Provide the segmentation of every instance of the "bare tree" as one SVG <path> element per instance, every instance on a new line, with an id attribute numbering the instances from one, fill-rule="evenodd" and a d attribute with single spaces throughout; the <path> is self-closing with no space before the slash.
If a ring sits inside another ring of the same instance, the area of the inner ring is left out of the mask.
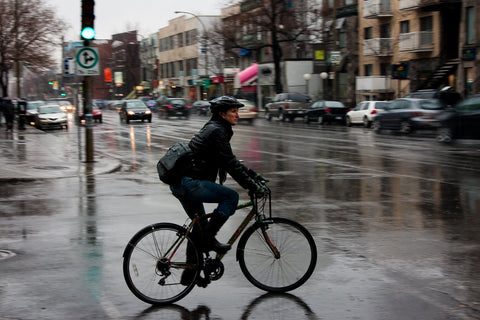
<path id="1" fill-rule="evenodd" d="M 2 92 L 2 96 L 6 96 L 8 91 L 9 72 L 15 69 L 16 65 L 20 63 L 28 66 L 32 70 L 44 70 L 50 68 L 54 65 L 53 55 L 55 50 L 60 44 L 60 39 L 65 26 L 64 22 L 57 18 L 53 9 L 45 5 L 44 1 L 40 0 L 0 0 L 0 85 Z"/>
<path id="2" fill-rule="evenodd" d="M 222 24 L 216 27 L 215 32 L 219 34 L 225 43 L 226 50 L 245 49 L 254 51 L 258 59 L 263 48 L 271 47 L 275 72 L 275 88 L 278 93 L 284 91 L 281 79 L 281 65 L 284 47 L 289 45 L 296 47 L 310 43 L 317 42 L 321 34 L 319 29 L 321 12 L 315 0 L 302 0 L 298 1 L 284 0 L 272 0 L 268 1 L 258 0 L 246 0 L 240 3 L 240 12 L 223 20 Z"/>

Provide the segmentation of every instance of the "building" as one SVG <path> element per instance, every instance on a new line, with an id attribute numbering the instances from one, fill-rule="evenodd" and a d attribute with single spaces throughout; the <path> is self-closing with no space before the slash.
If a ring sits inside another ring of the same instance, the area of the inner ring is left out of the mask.
<path id="1" fill-rule="evenodd" d="M 177 97 L 184 97 L 192 101 L 203 99 L 209 99 L 211 95 L 210 92 L 211 76 L 218 76 L 221 71 L 223 66 L 217 59 L 223 58 L 223 52 L 216 52 L 212 49 L 208 31 L 214 24 L 219 23 L 219 16 L 199 16 L 191 14 L 194 17 L 188 18 L 184 15 L 169 21 L 169 25 L 158 30 L 158 93 L 165 95 Z"/>
<path id="2" fill-rule="evenodd" d="M 439 89 L 449 86 L 465 94 L 478 90 L 479 84 L 478 64 L 475 60 L 480 30 L 474 18 L 479 16 L 479 1 L 461 0 L 359 0 L 359 42 L 360 46 L 359 65 L 359 76 L 356 83 L 357 100 L 387 100 L 405 96 L 410 92 L 422 89 Z"/>
<path id="3" fill-rule="evenodd" d="M 139 51 L 140 44 L 137 40 L 137 31 L 131 31 L 113 35 L 111 44 L 112 56 L 110 63 L 110 67 L 112 71 L 113 77 L 112 99 L 120 99 L 128 97 L 135 97 L 139 93 L 137 88 L 141 83 L 141 67 Z"/>
<path id="4" fill-rule="evenodd" d="M 144 93 L 150 96 L 158 97 L 158 68 L 159 64 L 158 53 L 158 33 L 154 33 L 140 40 L 140 46 L 141 75 L 141 84 L 142 84 Z"/>

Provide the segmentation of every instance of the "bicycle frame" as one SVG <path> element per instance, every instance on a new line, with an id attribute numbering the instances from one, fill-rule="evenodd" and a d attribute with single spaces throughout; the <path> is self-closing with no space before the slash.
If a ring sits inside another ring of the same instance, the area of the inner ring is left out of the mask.
<path id="1" fill-rule="evenodd" d="M 233 245 L 240 236 L 251 221 L 252 221 L 255 216 L 259 222 L 262 221 L 263 216 L 258 211 L 258 199 L 253 195 L 249 201 L 245 202 L 238 205 L 236 210 L 246 208 L 251 206 L 252 208 L 246 216 L 230 238 L 227 243 Z M 176 252 L 187 236 L 191 231 L 196 223 L 198 223 L 199 219 L 207 218 L 212 214 L 210 213 L 203 217 L 195 216 L 186 227 L 186 231 L 184 235 L 178 238 L 167 251 L 165 255 L 168 256 L 168 260 L 171 261 Z M 267 233 L 265 228 L 263 228 L 262 232 L 265 239 L 274 256 L 278 258 L 280 254 L 278 250 L 272 242 L 269 237 Z M 269 210 L 268 216 L 271 218 L 271 194 L 269 189 L 265 186 L 268 191 L 264 201 L 268 196 Z M 226 254 L 216 254 L 216 259 L 221 260 Z"/>

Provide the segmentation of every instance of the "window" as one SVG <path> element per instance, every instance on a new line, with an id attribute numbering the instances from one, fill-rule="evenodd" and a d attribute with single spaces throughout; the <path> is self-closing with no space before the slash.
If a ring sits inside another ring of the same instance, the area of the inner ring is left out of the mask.
<path id="1" fill-rule="evenodd" d="M 474 7 L 467 7 L 466 10 L 466 44 L 473 44 L 475 40 L 475 32 L 474 34 L 475 28 L 475 18 Z"/>
<path id="2" fill-rule="evenodd" d="M 392 67 L 390 63 L 381 63 L 380 66 L 380 74 L 383 76 L 390 76 L 391 74 L 391 69 Z"/>
<path id="3" fill-rule="evenodd" d="M 390 24 L 382 24 L 380 27 L 380 38 L 390 38 L 391 36 L 391 28 Z"/>
<path id="4" fill-rule="evenodd" d="M 178 35 L 177 33 L 177 43 L 179 48 L 184 46 L 183 35 L 183 33 L 179 33 Z"/>
<path id="5" fill-rule="evenodd" d="M 426 45 L 433 44 L 433 20 L 432 16 L 427 16 L 429 17 L 424 17 L 420 19 L 421 36 L 420 43 L 422 45 Z"/>
<path id="6" fill-rule="evenodd" d="M 373 65 L 371 64 L 368 64 L 364 65 L 364 70 L 365 76 L 372 76 L 373 72 Z"/>
<path id="7" fill-rule="evenodd" d="M 365 40 L 370 39 L 372 39 L 372 27 L 366 27 L 368 28 L 364 28 L 364 38 Z"/>
<path id="8" fill-rule="evenodd" d="M 409 27 L 409 22 L 408 20 L 406 21 L 401 21 L 400 24 L 400 33 L 408 33 L 410 32 Z"/>

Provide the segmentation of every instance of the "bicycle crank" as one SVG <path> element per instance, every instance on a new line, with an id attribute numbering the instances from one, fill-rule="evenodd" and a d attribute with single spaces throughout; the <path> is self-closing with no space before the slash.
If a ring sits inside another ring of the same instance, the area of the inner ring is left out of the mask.
<path id="1" fill-rule="evenodd" d="M 205 262 L 204 271 L 205 275 L 209 277 L 210 280 L 214 281 L 220 279 L 224 273 L 224 266 L 222 262 L 220 260 L 216 259 L 207 258 Z"/>

